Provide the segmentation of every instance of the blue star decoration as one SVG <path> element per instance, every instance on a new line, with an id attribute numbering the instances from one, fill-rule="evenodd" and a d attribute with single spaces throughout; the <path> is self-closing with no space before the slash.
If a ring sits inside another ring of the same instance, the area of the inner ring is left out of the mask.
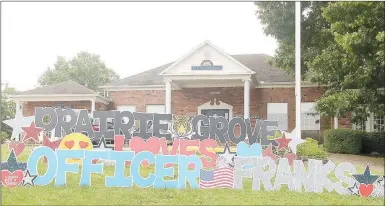
<path id="1" fill-rule="evenodd" d="M 365 170 L 363 174 L 356 174 L 352 176 L 361 184 L 367 184 L 365 185 L 373 184 L 378 178 L 378 176 L 376 175 L 371 175 L 370 172 L 369 165 L 367 165 Z"/>
<path id="2" fill-rule="evenodd" d="M 0 169 L 3 170 L 7 170 L 12 173 L 17 170 L 20 170 L 25 171 L 27 168 L 27 163 L 18 163 L 16 157 L 14 150 L 12 149 L 6 162 L 1 162 Z"/>
<path id="3" fill-rule="evenodd" d="M 25 173 L 22 183 L 22 186 L 28 186 L 26 185 L 34 186 L 34 181 L 37 177 L 37 175 L 32 175 L 28 172 L 30 171 L 28 169 Z"/>

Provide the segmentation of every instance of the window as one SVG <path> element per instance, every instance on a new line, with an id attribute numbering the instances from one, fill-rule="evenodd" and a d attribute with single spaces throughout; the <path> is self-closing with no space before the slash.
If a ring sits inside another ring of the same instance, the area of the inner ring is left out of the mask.
<path id="1" fill-rule="evenodd" d="M 134 112 L 136 112 L 136 106 L 134 105 L 120 105 L 122 106 L 117 106 L 117 110 L 122 111 L 129 111 L 133 113 Z"/>
<path id="2" fill-rule="evenodd" d="M 301 130 L 320 130 L 320 115 L 315 109 L 315 103 L 313 102 L 303 102 L 305 103 L 301 103 Z"/>
<path id="3" fill-rule="evenodd" d="M 362 131 L 366 131 L 366 121 L 362 121 L 362 122 L 355 124 L 353 124 L 353 129 Z"/>
<path id="4" fill-rule="evenodd" d="M 165 105 L 146 105 L 146 113 L 155 113 L 164 114 L 165 112 Z"/>
<path id="5" fill-rule="evenodd" d="M 288 108 L 287 103 L 267 103 L 267 119 L 270 120 L 274 121 L 278 121 L 278 127 L 281 131 L 282 130 L 286 131 L 288 127 Z"/>
<path id="6" fill-rule="evenodd" d="M 120 111 L 128 111 L 132 113 L 136 112 L 136 106 L 134 105 L 120 105 L 122 106 L 117 106 L 117 110 Z M 125 123 L 129 122 L 128 121 L 128 118 L 127 117 L 123 117 L 123 118 L 122 122 Z"/>
<path id="7" fill-rule="evenodd" d="M 373 118 L 373 131 L 377 132 L 381 132 L 385 131 L 384 122 L 385 116 L 378 115 L 374 115 Z"/>

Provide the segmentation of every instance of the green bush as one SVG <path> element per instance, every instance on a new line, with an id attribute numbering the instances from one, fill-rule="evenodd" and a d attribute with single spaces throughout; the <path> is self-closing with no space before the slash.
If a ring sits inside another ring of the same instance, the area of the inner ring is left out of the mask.
<path id="1" fill-rule="evenodd" d="M 385 154 L 385 132 L 368 132 L 362 140 L 362 142 L 363 152 L 369 154 L 373 152 L 377 152 L 381 154 Z"/>
<path id="2" fill-rule="evenodd" d="M 322 148 L 318 146 L 318 141 L 309 137 L 305 139 L 305 142 L 297 146 L 297 155 L 304 157 L 315 159 L 327 159 L 327 152 L 322 149 Z"/>
<path id="3" fill-rule="evenodd" d="M 1 131 L 0 136 L 0 143 L 3 144 L 5 140 L 9 139 L 9 135 L 4 131 Z"/>
<path id="4" fill-rule="evenodd" d="M 360 131 L 349 129 L 333 129 L 329 130 L 324 131 L 324 148 L 329 152 L 336 153 L 353 154 L 357 154 L 361 152 L 362 146 L 362 139 L 365 137 L 366 133 L 362 131 Z"/>

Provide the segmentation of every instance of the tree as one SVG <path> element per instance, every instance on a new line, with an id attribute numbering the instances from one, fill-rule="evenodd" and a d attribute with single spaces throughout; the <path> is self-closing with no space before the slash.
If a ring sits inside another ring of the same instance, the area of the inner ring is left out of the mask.
<path id="1" fill-rule="evenodd" d="M 9 95 L 13 94 L 17 92 L 15 88 L 7 86 L 9 85 L 5 83 L 4 88 L 2 83 L 3 92 L 2 90 L 1 109 L 1 131 L 7 133 L 8 137 L 10 137 L 12 133 L 12 128 L 2 122 L 5 120 L 11 119 L 15 117 L 15 113 L 16 105 L 14 101 L 9 99 Z"/>
<path id="2" fill-rule="evenodd" d="M 302 73 L 304 78 L 320 85 L 327 85 L 325 94 L 317 102 L 317 109 L 324 115 L 344 117 L 351 112 L 351 122 L 358 122 L 366 119 L 371 112 L 383 115 L 384 105 L 384 95 L 381 91 L 384 83 L 384 26 L 384 2 L 302 2 L 301 35 Z M 295 45 L 294 2 L 257 2 L 257 15 L 264 27 L 264 32 L 276 38 L 278 42 L 278 48 L 274 57 L 270 62 L 275 66 L 283 69 L 293 76 L 295 68 Z"/>
<path id="3" fill-rule="evenodd" d="M 63 57 L 59 56 L 53 68 L 49 67 L 46 70 L 39 78 L 38 83 L 42 86 L 50 85 L 54 84 L 68 80 L 72 80 L 95 91 L 100 91 L 99 86 L 107 84 L 120 78 L 112 69 L 107 68 L 105 64 L 101 60 L 99 55 L 93 54 L 86 52 L 80 52 L 74 57 L 68 61 Z"/>

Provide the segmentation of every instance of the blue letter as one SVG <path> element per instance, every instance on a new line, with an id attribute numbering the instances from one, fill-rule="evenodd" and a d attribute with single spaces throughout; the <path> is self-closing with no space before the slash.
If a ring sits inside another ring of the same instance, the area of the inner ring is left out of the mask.
<path id="1" fill-rule="evenodd" d="M 200 175 L 200 171 L 202 167 L 202 163 L 199 157 L 195 155 L 189 156 L 179 155 L 179 160 L 178 171 L 179 169 L 178 176 L 178 181 L 179 183 L 178 188 L 181 189 L 185 189 L 186 187 L 186 180 L 188 180 L 189 184 L 192 189 L 198 188 L 199 186 L 197 179 Z M 188 166 L 190 163 L 194 163 L 195 167 L 194 170 L 190 170 L 189 171 Z"/>
<path id="2" fill-rule="evenodd" d="M 31 175 L 38 175 L 37 169 L 38 161 L 41 157 L 45 156 L 47 158 L 48 166 L 47 170 L 44 176 L 37 176 L 37 177 L 34 181 L 35 185 L 46 185 L 50 183 L 52 181 L 56 174 L 57 168 L 57 161 L 55 152 L 50 148 L 45 146 L 40 146 L 42 147 L 36 147 L 32 152 L 29 157 L 28 164 L 27 163 L 28 169 Z"/>
<path id="3" fill-rule="evenodd" d="M 150 173 L 148 177 L 147 178 L 143 178 L 140 174 L 140 165 L 143 160 L 148 160 L 148 163 L 151 164 L 155 162 L 155 157 L 153 153 L 148 151 L 143 151 L 136 154 L 132 161 L 131 168 L 131 175 L 136 185 L 143 188 L 151 186 L 154 182 L 156 177 L 155 176 L 155 175 Z"/>
<path id="4" fill-rule="evenodd" d="M 92 164 L 93 159 L 108 159 L 108 151 L 106 150 L 85 150 L 85 157 L 83 161 L 81 178 L 80 181 L 80 185 L 83 186 L 91 186 L 91 173 L 96 173 L 103 174 L 103 167 L 104 165 L 100 163 Z"/>
<path id="5" fill-rule="evenodd" d="M 131 161 L 134 153 L 130 151 L 131 152 L 125 151 L 110 151 L 110 160 L 114 160 L 115 162 L 115 168 L 114 177 L 110 176 L 106 176 L 106 181 L 105 183 L 106 187 L 132 187 L 132 176 L 126 177 L 124 176 L 125 166 L 125 162 L 127 161 Z"/>
<path id="6" fill-rule="evenodd" d="M 67 172 L 78 173 L 78 163 L 75 163 L 67 164 L 67 159 L 73 159 L 71 158 L 78 159 L 83 159 L 84 157 L 84 150 L 63 150 L 57 149 L 56 151 L 58 162 L 57 177 L 56 175 L 55 185 L 57 186 L 61 186 L 66 185 L 66 174 Z"/>
<path id="7" fill-rule="evenodd" d="M 157 177 L 155 181 L 154 188 L 178 188 L 178 180 L 164 180 L 163 177 L 167 176 L 174 177 L 174 167 L 167 168 L 163 168 L 166 163 L 172 163 L 177 164 L 179 158 L 175 155 L 156 155 L 156 175 Z"/>

